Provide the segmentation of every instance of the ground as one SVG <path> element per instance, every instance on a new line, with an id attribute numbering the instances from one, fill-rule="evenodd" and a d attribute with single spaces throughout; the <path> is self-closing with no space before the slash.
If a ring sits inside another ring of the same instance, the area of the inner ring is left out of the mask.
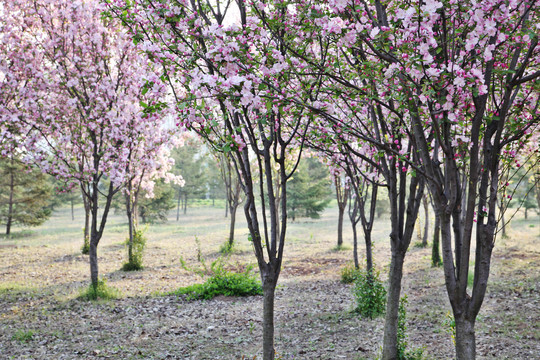
<path id="1" fill-rule="evenodd" d="M 89 272 L 88 257 L 80 254 L 82 210 L 77 207 L 74 222 L 68 209 L 57 211 L 51 220 L 39 228 L 29 230 L 17 229 L 11 238 L 0 238 L 0 359 L 255 359 L 261 353 L 262 321 L 262 297 L 232 298 L 222 297 L 203 302 L 191 301 L 165 294 L 182 286 L 203 281 L 200 277 L 181 268 L 181 257 L 191 266 L 197 266 L 197 247 L 209 261 L 218 257 L 218 250 L 228 234 L 228 224 L 223 208 L 207 206 L 192 208 L 176 222 L 172 215 L 168 223 L 149 226 L 147 230 L 148 244 L 143 271 L 126 273 L 119 270 L 127 255 L 123 243 L 128 230 L 122 214 L 112 216 L 98 250 L 101 275 L 122 293 L 122 299 L 89 303 L 77 298 L 82 288 L 88 285 Z M 302 220 L 289 225 L 283 266 L 276 297 L 276 352 L 283 359 L 372 359 L 377 357 L 382 343 L 383 318 L 364 320 L 351 311 L 355 307 L 350 286 L 340 283 L 340 271 L 352 258 L 350 225 L 345 223 L 345 242 L 349 249 L 338 251 L 333 249 L 336 242 L 337 207 L 331 207 L 325 212 L 320 220 Z M 519 212 L 512 221 L 507 239 L 497 238 L 487 295 L 476 325 L 478 359 L 537 359 L 540 351 L 540 250 L 538 246 L 540 223 L 537 214 L 525 220 Z M 448 359 L 454 356 L 448 315 L 450 311 L 441 268 L 430 267 L 430 250 L 411 246 L 406 258 L 403 291 L 409 298 L 407 330 L 410 348 L 423 347 L 427 359 Z M 376 264 L 384 280 L 389 261 L 388 218 L 383 215 L 376 223 L 374 231 L 374 247 Z M 231 268 L 241 268 L 256 261 L 247 238 L 246 222 L 239 221 L 237 228 L 238 250 L 228 259 Z M 360 255 L 364 248 L 360 243 Z"/>

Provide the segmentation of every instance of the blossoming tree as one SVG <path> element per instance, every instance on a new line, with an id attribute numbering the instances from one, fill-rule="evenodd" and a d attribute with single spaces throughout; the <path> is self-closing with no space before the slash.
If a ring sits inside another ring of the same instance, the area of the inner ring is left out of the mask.
<path id="1" fill-rule="evenodd" d="M 31 1 L 15 0 L 5 4 L 6 20 L 11 35 L 19 39 L 19 48 L 27 50 L 17 59 L 26 63 L 14 63 L 11 70 L 22 77 L 20 69 L 32 69 L 32 77 L 25 77 L 20 100 L 14 107 L 11 123 L 21 123 L 28 131 L 20 142 L 24 148 L 26 161 L 38 165 L 42 170 L 73 186 L 80 185 L 89 205 L 91 215 L 90 234 L 90 269 L 92 286 L 96 287 L 98 283 L 97 247 L 103 234 L 113 196 L 121 190 L 127 180 L 131 180 L 141 174 L 166 169 L 169 163 L 166 157 L 157 157 L 167 143 L 160 110 L 165 106 L 161 100 L 165 93 L 155 72 L 149 65 L 146 56 L 141 55 L 131 40 L 115 20 L 101 18 L 102 6 L 96 1 L 54 1 L 37 0 Z"/>

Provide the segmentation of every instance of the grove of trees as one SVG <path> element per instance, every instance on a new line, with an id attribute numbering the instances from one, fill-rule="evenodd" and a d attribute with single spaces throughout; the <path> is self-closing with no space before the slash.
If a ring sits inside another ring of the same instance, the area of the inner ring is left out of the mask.
<path id="1" fill-rule="evenodd" d="M 359 267 L 356 225 L 360 223 L 365 241 L 368 279 L 372 279 L 371 234 L 379 200 L 387 200 L 390 219 L 390 248 L 382 360 L 401 359 L 398 334 L 404 264 L 420 214 L 434 208 L 433 263 L 437 266 L 440 243 L 445 286 L 455 324 L 455 350 L 457 359 L 476 359 L 475 323 L 485 298 L 496 237 L 505 224 L 504 211 L 510 206 L 522 205 L 526 212 L 540 206 L 538 167 L 540 124 L 540 48 L 538 41 L 540 2 L 524 0 L 425 0 L 420 2 L 367 0 L 272 0 L 268 1 L 220 0 L 92 0 L 82 1 L 13 0 L 0 2 L 0 84 L 1 216 L 8 233 L 13 220 L 34 225 L 48 216 L 45 210 L 23 217 L 17 201 L 10 201 L 6 212 L 4 199 L 16 197 L 15 187 L 26 175 L 14 166 L 53 175 L 67 189 L 81 189 L 89 219 L 90 284 L 99 286 L 97 250 L 115 195 L 121 194 L 129 224 L 129 257 L 140 217 L 149 221 L 165 217 L 153 208 L 152 198 L 163 203 L 158 208 L 171 210 L 174 190 L 179 221 L 191 197 L 213 196 L 218 183 L 225 183 L 226 209 L 231 218 L 229 242 L 234 240 L 236 208 L 242 203 L 263 289 L 263 359 L 275 359 L 274 330 L 275 292 L 286 255 L 287 223 L 303 216 L 316 218 L 329 202 L 333 180 L 341 219 L 337 231 L 338 246 L 342 246 L 341 227 L 346 209 L 353 226 L 355 267 Z M 47 191 L 34 180 L 32 202 Z M 208 166 L 221 169 L 212 175 Z M 467 285 L 472 268 L 473 285 Z"/>

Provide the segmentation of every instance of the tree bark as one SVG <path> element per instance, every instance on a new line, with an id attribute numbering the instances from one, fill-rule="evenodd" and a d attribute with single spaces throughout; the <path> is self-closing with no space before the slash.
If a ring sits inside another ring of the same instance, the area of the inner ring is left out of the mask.
<path id="1" fill-rule="evenodd" d="M 433 237 L 432 250 L 432 266 L 435 267 L 442 265 L 442 262 L 439 249 L 440 247 L 440 216 L 436 214 L 435 217 L 435 221 Z"/>
<path id="2" fill-rule="evenodd" d="M 428 243 L 429 222 L 429 212 L 427 196 L 426 194 L 423 199 L 423 204 L 425 216 L 425 222 L 423 238 L 422 243 L 422 247 L 427 247 Z"/>
<path id="3" fill-rule="evenodd" d="M 353 253 L 354 265 L 356 269 L 359 269 L 358 248 L 357 233 L 357 224 L 353 222 L 352 221 L 353 240 Z"/>
<path id="4" fill-rule="evenodd" d="M 366 269 L 368 273 L 372 273 L 373 269 L 372 248 L 372 246 L 371 233 L 364 233 L 365 237 L 366 253 Z"/>
<path id="5" fill-rule="evenodd" d="M 456 356 L 457 360 L 474 360 L 476 357 L 475 334 L 474 325 L 474 320 L 464 319 L 466 318 L 457 317 L 455 321 L 456 329 Z"/>
<path id="6" fill-rule="evenodd" d="M 182 196 L 181 190 L 178 191 L 177 208 L 176 220 L 178 223 L 180 216 L 180 210 L 181 198 L 181 194 Z"/>
<path id="7" fill-rule="evenodd" d="M 187 204 L 188 196 L 187 192 L 185 194 L 184 192 L 183 208 L 183 212 L 185 216 L 187 212 Z"/>
<path id="8" fill-rule="evenodd" d="M 90 236 L 90 216 L 91 218 L 90 209 L 90 204 L 89 200 L 82 189 L 82 185 L 81 187 L 82 195 L 84 211 L 85 213 L 85 220 L 83 232 L 83 252 L 84 254 L 84 250 L 88 249 L 89 252 Z"/>
<path id="9" fill-rule="evenodd" d="M 13 165 L 14 161 L 12 156 L 11 160 L 10 177 L 10 182 L 9 189 L 10 189 L 8 209 L 8 213 L 6 225 L 6 235 L 9 236 L 11 232 L 12 223 L 13 219 L 13 208 L 14 186 L 14 172 Z"/>
<path id="10" fill-rule="evenodd" d="M 335 176 L 334 182 L 336 189 L 336 197 L 338 208 L 338 219 L 337 242 L 337 247 L 340 248 L 343 246 L 343 220 L 348 198 L 348 189 L 342 185 L 341 176 Z"/>
<path id="11" fill-rule="evenodd" d="M 131 194 L 126 194 L 126 212 L 128 219 L 128 232 L 129 236 L 128 241 L 128 263 L 132 264 L 133 260 L 133 248 L 134 226 L 132 206 L 132 203 Z M 131 186 L 129 186 L 129 190 L 131 193 Z"/>
<path id="12" fill-rule="evenodd" d="M 228 242 L 230 247 L 232 246 L 234 242 L 235 222 L 237 207 L 238 205 L 236 204 L 235 206 L 231 206 L 230 211 L 230 230 Z"/>
<path id="13" fill-rule="evenodd" d="M 74 214 L 74 201 L 75 200 L 71 199 L 71 213 L 72 221 L 76 220 L 75 219 Z"/>
<path id="14" fill-rule="evenodd" d="M 388 289 L 386 309 L 384 335 L 382 360 L 394 360 L 398 358 L 397 343 L 398 320 L 398 316 L 402 277 L 403 273 L 404 253 L 400 253 L 397 251 L 393 251 L 390 267 L 388 285 Z"/>
<path id="15" fill-rule="evenodd" d="M 275 356 L 274 343 L 274 305 L 275 291 L 276 281 L 270 280 L 266 280 L 263 286 L 263 360 L 274 360 Z"/>
<path id="16" fill-rule="evenodd" d="M 339 209 L 338 216 L 338 223 L 337 242 L 337 247 L 340 248 L 343 246 L 343 224 L 344 212 L 344 208 L 340 207 L 337 208 Z"/>

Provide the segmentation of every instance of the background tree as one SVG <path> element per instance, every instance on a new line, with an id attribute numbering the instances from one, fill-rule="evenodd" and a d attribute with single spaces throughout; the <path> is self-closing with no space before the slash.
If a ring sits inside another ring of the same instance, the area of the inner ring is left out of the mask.
<path id="1" fill-rule="evenodd" d="M 243 200 L 241 197 L 242 189 L 240 180 L 234 167 L 234 160 L 230 158 L 230 154 L 218 154 L 218 160 L 221 177 L 224 184 L 226 195 L 226 217 L 228 212 L 230 215 L 230 222 L 228 244 L 228 249 L 232 249 L 234 242 L 234 235 L 237 209 Z"/>
<path id="2" fill-rule="evenodd" d="M 167 184 L 162 180 L 158 180 L 155 184 L 153 191 L 154 195 L 153 197 L 146 197 L 143 193 L 138 202 L 138 208 L 137 212 L 143 224 L 166 222 L 168 217 L 169 212 L 175 208 L 175 192 L 172 184 Z"/>
<path id="3" fill-rule="evenodd" d="M 173 149 L 171 155 L 174 160 L 174 172 L 183 174 L 184 186 L 175 186 L 177 193 L 177 209 L 176 220 L 179 221 L 180 212 L 182 207 L 183 214 L 187 213 L 188 200 L 193 199 L 200 198 L 206 194 L 208 190 L 207 186 L 206 165 L 206 154 L 201 142 L 193 137 L 186 140 L 185 146 L 179 148 Z"/>
<path id="4" fill-rule="evenodd" d="M 6 235 L 10 235 L 12 226 L 18 224 L 25 226 L 38 226 L 47 220 L 51 214 L 50 202 L 52 197 L 52 188 L 47 177 L 38 170 L 23 163 L 13 155 L 8 158 L 0 158 L 0 222 L 6 225 Z"/>
<path id="5" fill-rule="evenodd" d="M 349 190 L 345 183 L 345 180 L 338 175 L 334 175 L 334 183 L 336 195 L 337 204 L 338 208 L 338 220 L 337 243 L 337 248 L 340 249 L 343 245 L 343 222 L 344 214 L 347 204 L 349 197 Z M 355 232 L 355 229 L 352 231 Z"/>
<path id="6" fill-rule="evenodd" d="M 331 187 L 330 173 L 322 163 L 313 157 L 306 157 L 299 165 L 295 174 L 289 181 L 289 185 L 287 189 L 287 196 L 288 200 L 287 211 L 292 220 L 295 221 L 297 217 L 308 217 L 314 219 L 318 219 L 321 213 L 328 205 L 330 201 Z"/>

